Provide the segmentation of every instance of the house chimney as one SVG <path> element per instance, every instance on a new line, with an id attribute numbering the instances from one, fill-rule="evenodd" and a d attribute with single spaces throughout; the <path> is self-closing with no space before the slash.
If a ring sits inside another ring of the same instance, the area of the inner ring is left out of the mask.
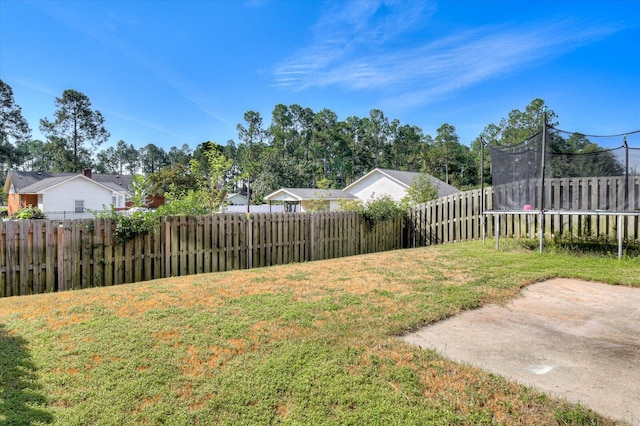
<path id="1" fill-rule="evenodd" d="M 82 171 L 83 176 L 88 177 L 90 179 L 92 179 L 92 173 L 91 168 L 83 168 L 83 173 Z"/>

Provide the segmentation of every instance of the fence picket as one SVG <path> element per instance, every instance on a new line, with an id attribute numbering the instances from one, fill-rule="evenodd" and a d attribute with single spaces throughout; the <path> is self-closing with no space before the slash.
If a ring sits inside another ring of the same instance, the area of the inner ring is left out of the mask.
<path id="1" fill-rule="evenodd" d="M 10 296 L 17 295 L 15 290 L 16 290 L 14 285 L 16 281 L 17 268 L 15 268 L 15 255 L 17 239 L 16 240 L 15 223 L 7 222 L 6 227 L 5 253 L 6 259 L 5 266 L 6 264 L 6 290 L 5 295 Z"/>

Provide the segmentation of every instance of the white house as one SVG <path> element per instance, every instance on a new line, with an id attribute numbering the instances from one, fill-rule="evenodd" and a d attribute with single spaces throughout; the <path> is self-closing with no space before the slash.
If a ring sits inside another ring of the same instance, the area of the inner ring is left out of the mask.
<path id="1" fill-rule="evenodd" d="M 364 202 L 368 200 L 372 197 L 378 197 L 384 195 L 389 195 L 394 201 L 400 201 L 406 196 L 408 188 L 413 184 L 413 181 L 422 173 L 376 168 L 343 189 L 343 191 L 348 192 Z M 460 190 L 432 176 L 427 174 L 433 186 L 437 191 L 437 196 L 440 197 L 450 195 L 461 191 Z"/>
<path id="2" fill-rule="evenodd" d="M 358 200 L 365 202 L 373 197 L 375 198 L 387 195 L 396 201 L 400 201 L 406 196 L 408 188 L 412 185 L 414 181 L 422 173 L 376 168 L 346 187 L 342 190 L 328 190 L 297 188 L 282 188 L 266 196 L 265 200 L 270 202 L 277 201 L 282 201 L 294 211 L 308 211 L 309 201 L 324 199 L 329 210 L 338 210 L 339 200 Z M 426 175 L 436 189 L 438 197 L 450 195 L 461 191 L 430 175 Z"/>
<path id="3" fill-rule="evenodd" d="M 9 171 L 4 186 L 5 191 L 8 195 L 8 214 L 12 215 L 20 208 L 30 205 L 39 208 L 50 219 L 57 219 L 68 218 L 72 219 L 93 217 L 89 210 L 100 211 L 113 205 L 117 209 L 124 209 L 129 187 L 131 183 L 131 176 L 91 174 L 90 170 L 85 170 L 82 174 Z"/>
<path id="4" fill-rule="evenodd" d="M 246 206 L 247 204 L 247 199 L 246 195 L 243 195 L 239 193 L 230 193 L 226 195 L 226 201 L 227 205 L 234 206 Z"/>
<path id="5" fill-rule="evenodd" d="M 285 206 L 285 211 L 296 212 L 305 212 L 311 210 L 311 204 L 316 203 L 315 209 L 318 209 L 318 204 L 322 204 L 322 209 L 331 211 L 338 210 L 338 206 L 339 200 L 355 200 L 356 197 L 344 191 L 331 189 L 329 190 L 301 188 L 282 188 L 264 197 L 269 202 L 283 202 Z"/>

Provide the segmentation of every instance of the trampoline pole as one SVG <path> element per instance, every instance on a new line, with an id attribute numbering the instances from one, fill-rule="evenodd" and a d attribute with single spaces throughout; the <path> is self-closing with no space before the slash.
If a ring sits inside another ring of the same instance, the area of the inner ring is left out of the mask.
<path id="1" fill-rule="evenodd" d="M 629 147 L 627 141 L 626 135 L 625 134 L 623 141 L 624 146 L 625 150 L 625 184 L 624 211 L 630 211 L 628 197 L 629 199 Z"/>
<path id="2" fill-rule="evenodd" d="M 618 259 L 622 259 L 623 236 L 623 215 L 619 215 L 618 218 Z"/>
<path id="3" fill-rule="evenodd" d="M 539 253 L 542 254 L 543 250 L 544 223 L 545 193 L 545 179 L 546 157 L 547 129 L 547 112 L 546 107 L 544 107 L 543 114 L 542 144 L 541 155 L 541 189 L 540 200 L 539 235 Z"/>
<path id="4" fill-rule="evenodd" d="M 544 219 L 544 214 L 541 210 L 538 214 L 539 214 L 539 221 L 538 219 L 539 225 L 539 253 L 542 254 L 543 250 L 543 230 L 544 222 L 543 217 Z"/>
<path id="5" fill-rule="evenodd" d="M 484 199 L 485 195 L 484 186 L 484 148 L 485 144 L 484 139 L 480 135 L 481 149 L 481 165 L 480 167 L 481 171 L 480 178 L 481 182 L 480 203 L 482 234 L 483 246 L 485 243 L 485 210 Z"/>
<path id="6" fill-rule="evenodd" d="M 495 234 L 496 246 L 496 250 L 499 250 L 500 229 L 500 215 L 499 213 L 494 215 L 495 219 Z"/>
<path id="7" fill-rule="evenodd" d="M 483 245 L 485 245 L 486 239 L 486 237 L 485 214 L 486 213 L 482 212 L 481 217 L 481 223 L 482 237 Z"/>

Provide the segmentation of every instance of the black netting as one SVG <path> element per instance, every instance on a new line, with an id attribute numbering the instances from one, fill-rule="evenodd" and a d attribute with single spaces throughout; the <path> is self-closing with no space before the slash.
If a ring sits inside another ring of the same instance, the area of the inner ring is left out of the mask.
<path id="1" fill-rule="evenodd" d="M 494 210 L 516 211 L 527 210 L 607 211 L 624 212 L 640 210 L 640 149 L 631 146 L 640 147 L 640 133 L 606 137 L 590 136 L 549 128 L 545 135 L 542 131 L 516 146 L 503 146 L 489 145 L 492 178 L 494 190 Z M 546 145 L 545 155 L 541 155 L 544 136 Z M 542 178 L 544 160 L 544 193 Z"/>

